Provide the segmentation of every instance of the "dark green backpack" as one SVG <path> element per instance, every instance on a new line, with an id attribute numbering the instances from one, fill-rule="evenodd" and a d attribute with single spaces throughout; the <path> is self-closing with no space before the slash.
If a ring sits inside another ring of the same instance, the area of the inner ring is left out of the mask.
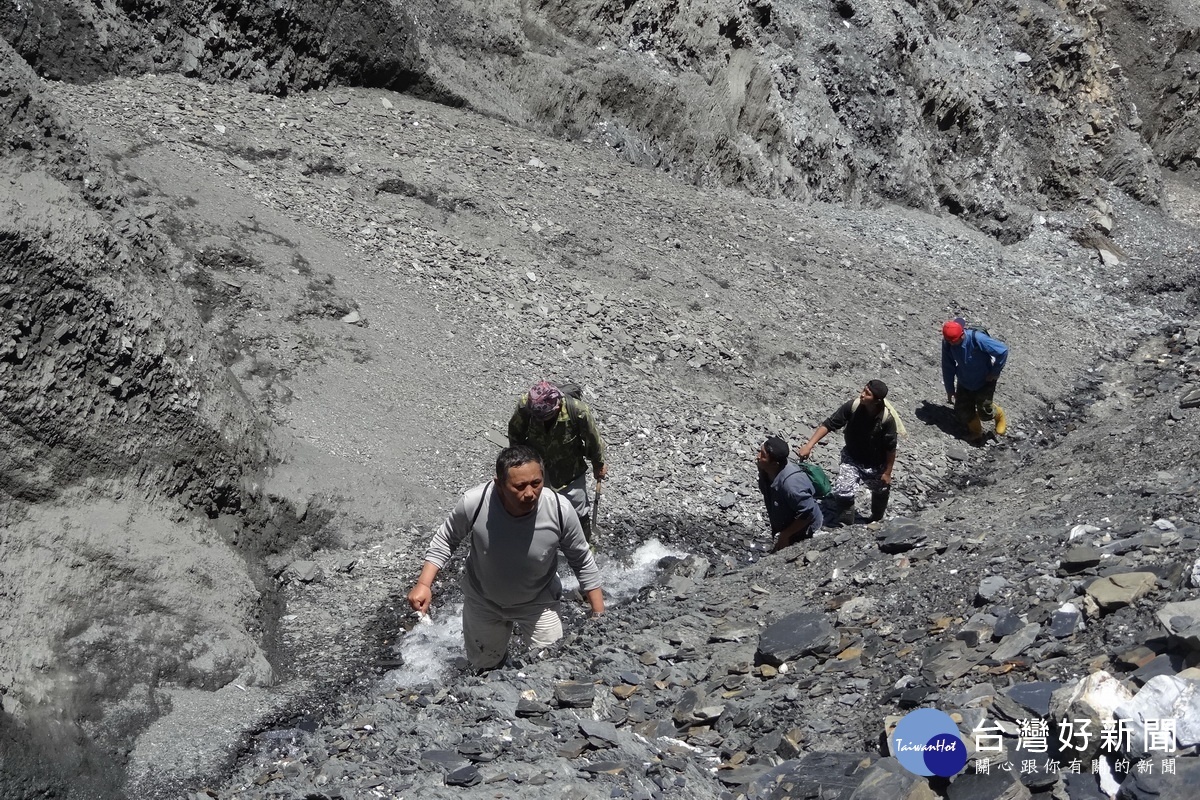
<path id="1" fill-rule="evenodd" d="M 832 490 L 831 482 L 825 470 L 819 465 L 809 460 L 799 461 L 799 466 L 803 469 L 808 476 L 814 488 L 816 498 L 822 498 L 830 494 Z"/>

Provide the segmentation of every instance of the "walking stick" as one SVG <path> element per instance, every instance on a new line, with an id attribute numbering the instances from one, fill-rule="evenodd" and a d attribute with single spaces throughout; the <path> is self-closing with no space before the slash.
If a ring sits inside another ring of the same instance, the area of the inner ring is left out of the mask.
<path id="1" fill-rule="evenodd" d="M 602 479 L 597 479 L 594 498 L 593 500 L 591 513 L 592 517 L 592 535 L 594 540 L 598 538 L 599 534 L 599 510 L 603 483 Z"/>

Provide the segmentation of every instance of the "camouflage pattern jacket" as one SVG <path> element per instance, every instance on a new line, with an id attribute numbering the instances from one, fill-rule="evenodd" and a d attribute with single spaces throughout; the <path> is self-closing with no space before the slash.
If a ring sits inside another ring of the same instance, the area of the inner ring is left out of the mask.
<path id="1" fill-rule="evenodd" d="M 605 463 L 605 445 L 596 425 L 594 417 L 588 404 L 570 397 L 564 397 L 557 416 L 548 424 L 534 418 L 527 409 L 528 393 L 521 398 L 509 422 L 508 435 L 510 446 L 529 445 L 541 455 L 545 464 L 546 484 L 556 490 L 561 490 L 587 471 L 589 460 L 594 470 L 600 469 Z"/>

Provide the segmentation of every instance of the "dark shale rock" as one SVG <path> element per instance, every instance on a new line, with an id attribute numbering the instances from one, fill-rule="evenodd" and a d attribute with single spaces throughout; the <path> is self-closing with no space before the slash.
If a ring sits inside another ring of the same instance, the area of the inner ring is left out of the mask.
<path id="1" fill-rule="evenodd" d="M 773 623 L 760 633 L 756 657 L 759 662 L 777 666 L 804 656 L 824 654 L 836 640 L 836 632 L 824 614 L 810 612 L 795 612 Z"/>

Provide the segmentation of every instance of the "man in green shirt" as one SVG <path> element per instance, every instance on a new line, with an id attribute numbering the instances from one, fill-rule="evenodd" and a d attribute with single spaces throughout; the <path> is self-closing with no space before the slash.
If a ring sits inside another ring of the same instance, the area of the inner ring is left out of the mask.
<path id="1" fill-rule="evenodd" d="M 564 394 L 559 387 L 542 380 L 521 397 L 509 422 L 508 435 L 510 446 L 528 445 L 540 454 L 544 462 L 546 484 L 568 498 L 576 510 L 589 544 L 593 538 L 587 484 L 588 461 L 598 484 L 606 478 L 608 473 L 605 457 L 605 446 L 590 408 L 584 401 Z"/>

